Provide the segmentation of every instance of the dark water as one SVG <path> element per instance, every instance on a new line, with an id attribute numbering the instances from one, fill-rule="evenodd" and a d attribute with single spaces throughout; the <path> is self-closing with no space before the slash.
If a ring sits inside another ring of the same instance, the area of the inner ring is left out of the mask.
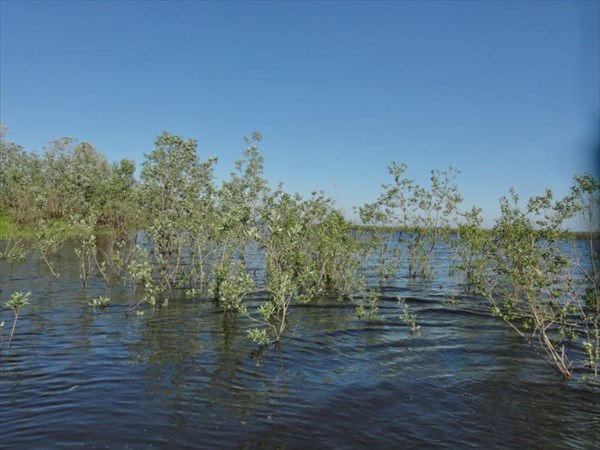
<path id="1" fill-rule="evenodd" d="M 2 265 L 2 305 L 14 291 L 32 291 L 31 304 L 22 310 L 12 348 L 2 350 L 0 389 L 0 442 L 2 449 L 137 448 L 277 449 L 350 448 L 555 448 L 600 449 L 600 391 L 580 376 L 566 382 L 502 322 L 491 317 L 481 299 L 462 294 L 448 276 L 429 283 L 402 278 L 385 281 L 379 321 L 369 324 L 357 320 L 353 305 L 326 298 L 291 310 L 289 330 L 281 345 L 260 353 L 245 336 L 248 320 L 241 316 L 225 316 L 209 301 L 195 301 L 174 294 L 167 309 L 144 307 L 144 315 L 125 317 L 130 292 L 113 289 L 109 308 L 95 310 L 83 299 L 72 250 L 65 248 L 57 259 L 60 280 L 54 282 L 43 262 L 32 260 L 18 266 Z M 416 314 L 420 331 L 413 333 L 401 319 L 402 309 L 395 296 L 404 295 L 411 314 Z M 12 313 L 3 308 L 4 335 L 11 331 Z M 457 305 L 445 304 L 448 293 L 455 293 Z M 99 284 L 92 287 L 92 297 L 104 292 Z"/>

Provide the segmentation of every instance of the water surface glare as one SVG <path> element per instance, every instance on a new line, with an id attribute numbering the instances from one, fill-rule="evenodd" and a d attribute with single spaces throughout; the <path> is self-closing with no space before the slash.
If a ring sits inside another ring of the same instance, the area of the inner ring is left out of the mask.
<path id="1" fill-rule="evenodd" d="M 94 309 L 84 300 L 71 249 L 64 249 L 59 256 L 60 279 L 53 281 L 42 261 L 30 260 L 16 267 L 2 262 L 0 300 L 3 305 L 13 291 L 32 291 L 31 304 L 22 310 L 12 348 L 2 350 L 0 384 L 0 446 L 4 449 L 128 448 L 285 449 L 332 448 L 338 449 L 457 448 L 547 448 L 600 449 L 600 393 L 597 387 L 577 378 L 566 382 L 502 322 L 490 316 L 485 304 L 478 298 L 456 294 L 456 305 L 446 304 L 443 293 L 450 279 L 426 283 L 401 278 L 385 281 L 379 321 L 369 324 L 357 320 L 353 304 L 341 304 L 325 297 L 312 304 L 292 307 L 287 334 L 281 345 L 261 352 L 246 338 L 247 318 L 221 313 L 212 302 L 187 299 L 175 292 L 167 308 L 143 308 L 144 314 L 125 316 L 129 292 L 115 288 L 108 293 L 112 301 L 107 309 Z M 421 328 L 413 333 L 401 319 L 402 309 L 395 296 L 402 295 Z M 4 339 L 12 326 L 12 311 L 2 308 L 0 320 L 5 321 Z M 100 283 L 93 285 L 88 298 L 104 293 Z"/>

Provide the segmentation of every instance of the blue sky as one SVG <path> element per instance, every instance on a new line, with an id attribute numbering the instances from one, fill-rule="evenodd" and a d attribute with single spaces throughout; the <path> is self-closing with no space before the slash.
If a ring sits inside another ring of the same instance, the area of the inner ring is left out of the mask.
<path id="1" fill-rule="evenodd" d="M 574 174 L 594 169 L 600 134 L 600 2 L 491 2 L 176 2 L 0 1 L 0 119 L 9 127 L 9 138 L 30 150 L 41 150 L 48 141 L 64 135 L 91 142 L 112 160 L 128 157 L 140 164 L 162 130 L 197 139 L 201 157 L 218 156 L 218 179 L 226 177 L 244 147 L 242 137 L 257 129 L 265 136 L 261 148 L 266 160 L 265 172 L 272 184 L 282 181 L 287 190 L 304 194 L 323 188 L 351 216 L 351 207 L 375 199 L 387 177 L 387 167 L 391 161 L 407 163 L 411 177 L 426 184 L 431 169 L 445 169 L 449 164 L 462 170 L 457 182 L 465 198 L 464 207 L 483 206 L 488 226 L 498 212 L 498 200 L 512 185 L 525 197 L 541 193 L 547 186 L 564 195 Z"/>

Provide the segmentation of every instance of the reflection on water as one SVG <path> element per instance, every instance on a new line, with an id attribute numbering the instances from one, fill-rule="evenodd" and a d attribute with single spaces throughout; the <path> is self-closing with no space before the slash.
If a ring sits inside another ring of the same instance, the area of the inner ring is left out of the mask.
<path id="1" fill-rule="evenodd" d="M 381 319 L 369 325 L 356 319 L 353 305 L 326 298 L 309 305 L 292 307 L 288 334 L 281 345 L 259 352 L 245 336 L 248 320 L 235 314 L 224 315 L 209 301 L 195 301 L 174 295 L 167 308 L 145 309 L 144 315 L 126 317 L 127 292 L 112 289 L 109 308 L 94 310 L 82 296 L 74 261 L 66 248 L 58 261 L 59 281 L 50 279 L 44 265 L 34 260 L 19 266 L 2 265 L 2 304 L 12 292 L 32 290 L 32 302 L 21 315 L 11 351 L 2 350 L 0 385 L 0 441 L 2 448 L 244 448 L 437 448 L 598 448 L 600 444 L 600 391 L 579 379 L 564 381 L 500 321 L 490 317 L 482 300 L 461 293 L 456 283 L 445 274 L 428 283 L 401 277 L 382 281 Z M 401 319 L 402 309 L 395 299 L 401 294 L 422 328 L 413 334 Z M 456 293 L 456 305 L 444 304 L 449 292 Z M 10 311 L 3 309 L 0 320 L 11 323 Z M 92 296 L 104 293 L 101 284 L 92 287 Z"/>

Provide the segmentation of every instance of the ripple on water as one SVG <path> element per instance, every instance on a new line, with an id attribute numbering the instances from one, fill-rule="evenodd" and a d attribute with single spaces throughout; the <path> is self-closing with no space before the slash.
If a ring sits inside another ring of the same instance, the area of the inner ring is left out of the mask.
<path id="1" fill-rule="evenodd" d="M 246 338 L 246 328 L 253 323 L 237 315 L 224 315 L 210 302 L 173 297 L 167 309 L 143 307 L 144 315 L 124 315 L 129 299 L 115 290 L 109 308 L 93 310 L 81 296 L 79 279 L 68 274 L 70 255 L 64 254 L 59 281 L 49 281 L 41 264 L 27 263 L 31 276 L 24 277 L 16 268 L 3 271 L 1 302 L 13 291 L 34 291 L 32 305 L 22 311 L 12 349 L 3 348 L 0 366 L 0 442 L 5 449 L 38 448 L 245 448 L 460 448 L 600 448 L 600 395 L 597 387 L 575 380 L 564 382 L 516 334 L 488 313 L 485 301 L 468 295 L 456 295 L 456 304 L 445 304 L 444 286 L 437 284 L 421 285 L 410 279 L 388 280 L 380 306 L 380 319 L 368 324 L 357 320 L 353 304 L 327 299 L 291 308 L 287 333 L 280 345 L 260 351 Z M 419 330 L 413 333 L 402 318 L 403 307 L 395 298 L 403 294 L 409 313 L 415 315 Z M 9 322 L 12 316 L 3 308 L 0 319 Z M 250 302 L 255 305 L 263 299 L 255 294 Z"/>

